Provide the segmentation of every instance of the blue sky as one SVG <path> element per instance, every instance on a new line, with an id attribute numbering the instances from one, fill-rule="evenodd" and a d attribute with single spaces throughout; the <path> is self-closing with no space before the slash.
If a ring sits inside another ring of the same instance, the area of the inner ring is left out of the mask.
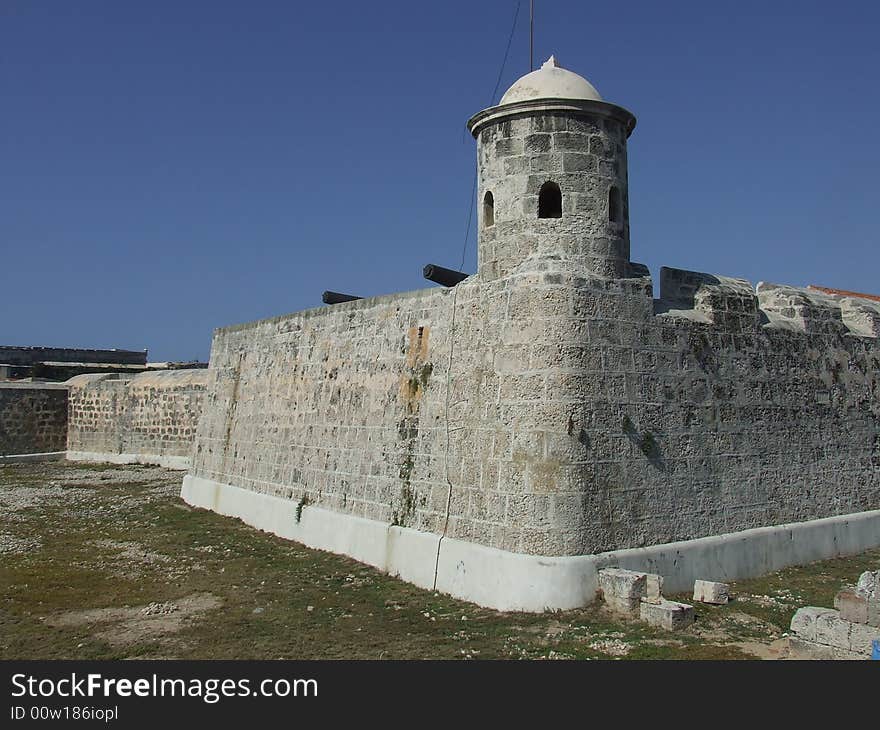
<path id="1" fill-rule="evenodd" d="M 150 349 L 150 359 L 207 359 L 212 328 L 316 306 L 324 289 L 372 295 L 422 287 L 421 268 L 428 261 L 457 267 L 463 247 L 474 165 L 474 142 L 463 130 L 468 117 L 491 103 L 517 0 L 415 2 L 148 2 L 5 0 L 0 4 L 0 288 L 4 304 L 0 343 Z M 563 65 L 587 77 L 607 99 L 631 109 L 639 120 L 629 145 L 632 259 L 647 263 L 655 277 L 667 265 L 759 280 L 879 292 L 878 201 L 880 197 L 880 98 L 878 86 L 880 4 L 865 2 L 579 2 L 537 0 L 536 63 L 555 53 Z M 524 0 L 499 94 L 528 69 L 528 0 Z M 475 269 L 475 238 L 471 234 L 466 269 Z"/>

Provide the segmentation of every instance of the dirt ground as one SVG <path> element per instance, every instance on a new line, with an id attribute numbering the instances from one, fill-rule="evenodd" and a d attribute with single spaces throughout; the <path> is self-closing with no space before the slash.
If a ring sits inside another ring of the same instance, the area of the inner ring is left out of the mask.
<path id="1" fill-rule="evenodd" d="M 723 607 L 697 605 L 695 625 L 674 634 L 610 617 L 599 604 L 581 610 L 534 615 L 491 611 L 404 583 L 342 556 L 312 550 L 251 528 L 238 521 L 184 505 L 178 496 L 182 473 L 157 468 L 60 462 L 0 466 L 0 659 L 107 659 L 130 658 L 379 659 L 776 659 L 788 657 L 786 632 L 795 609 L 804 605 L 829 606 L 843 582 L 854 582 L 862 571 L 880 569 L 880 550 L 788 570 L 764 578 L 733 583 L 735 600 Z"/>

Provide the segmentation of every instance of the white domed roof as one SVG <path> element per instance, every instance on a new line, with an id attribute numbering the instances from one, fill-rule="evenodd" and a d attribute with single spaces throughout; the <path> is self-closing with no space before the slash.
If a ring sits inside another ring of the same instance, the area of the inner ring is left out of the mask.
<path id="1" fill-rule="evenodd" d="M 553 55 L 539 69 L 523 76 L 510 87 L 500 100 L 499 105 L 543 98 L 555 98 L 602 101 L 602 97 L 596 89 L 582 76 L 560 67 Z"/>

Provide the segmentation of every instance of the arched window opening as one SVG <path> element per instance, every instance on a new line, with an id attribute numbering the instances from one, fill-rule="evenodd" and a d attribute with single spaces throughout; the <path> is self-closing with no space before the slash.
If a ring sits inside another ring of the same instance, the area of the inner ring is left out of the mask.
<path id="1" fill-rule="evenodd" d="M 489 227 L 493 226 L 495 222 L 494 207 L 494 199 L 493 195 L 489 190 L 485 194 L 483 202 L 483 223 L 484 227 Z"/>
<path id="2" fill-rule="evenodd" d="M 612 186 L 609 191 L 608 212 L 609 222 L 616 223 L 620 223 L 622 220 L 622 213 L 620 192 L 617 186 Z"/>
<path id="3" fill-rule="evenodd" d="M 538 218 L 562 218 L 562 195 L 559 186 L 553 182 L 546 182 L 542 186 L 539 192 L 538 213 Z"/>

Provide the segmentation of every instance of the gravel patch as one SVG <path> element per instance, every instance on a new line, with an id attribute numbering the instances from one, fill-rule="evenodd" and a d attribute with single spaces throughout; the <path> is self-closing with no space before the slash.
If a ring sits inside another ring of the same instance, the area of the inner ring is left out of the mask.
<path id="1" fill-rule="evenodd" d="M 0 533 L 0 554 L 23 554 L 35 552 L 39 550 L 41 546 L 41 541 L 32 537 L 19 537 L 6 533 Z"/>

